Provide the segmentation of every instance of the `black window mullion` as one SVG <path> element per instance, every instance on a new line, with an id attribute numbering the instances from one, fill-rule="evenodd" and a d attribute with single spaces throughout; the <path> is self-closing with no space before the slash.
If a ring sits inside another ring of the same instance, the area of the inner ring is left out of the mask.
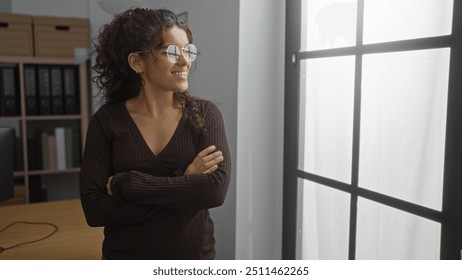
<path id="1" fill-rule="evenodd" d="M 404 200 L 391 196 L 360 187 L 352 188 L 350 184 L 345 183 L 321 176 L 303 171 L 299 170 L 295 173 L 297 177 L 306 180 L 350 194 L 354 196 L 362 197 L 371 201 L 373 201 L 389 207 L 397 209 L 414 215 L 440 223 L 441 223 L 446 219 L 444 219 L 441 211 L 430 208 Z"/>
<path id="2" fill-rule="evenodd" d="M 298 112 L 299 108 L 299 77 L 300 69 L 296 55 L 299 51 L 301 42 L 301 1 L 294 1 L 288 0 L 286 3 L 286 44 L 285 67 L 285 94 L 284 117 L 284 159 L 283 198 L 283 219 L 282 224 L 283 228 L 282 237 L 282 259 L 296 259 L 297 221 L 297 191 L 298 179 L 296 173 L 298 162 L 298 144 L 299 116 Z"/>
<path id="3" fill-rule="evenodd" d="M 462 249 L 462 112 L 461 114 L 462 103 L 462 1 L 454 1 L 452 29 L 453 44 L 451 49 L 448 96 L 447 117 L 445 152 L 443 194 L 443 211 L 444 219 L 441 230 L 441 259 L 461 259 Z"/>
<path id="4" fill-rule="evenodd" d="M 298 55 L 299 59 L 305 59 L 331 57 L 353 55 L 359 55 L 379 53 L 385 53 L 409 51 L 442 48 L 448 47 L 454 43 L 454 36 L 448 35 L 443 36 L 439 36 L 406 40 L 389 42 L 378 43 L 346 47 L 330 49 L 307 51 L 301 51 Z"/>
<path id="5" fill-rule="evenodd" d="M 355 76 L 354 93 L 353 126 L 352 155 L 351 184 L 352 192 L 350 198 L 350 210 L 349 233 L 349 247 L 348 258 L 351 260 L 355 259 L 356 255 L 356 240 L 357 218 L 357 207 L 358 197 L 357 193 L 359 172 L 360 132 L 360 128 L 361 96 L 362 70 L 362 53 L 357 53 L 355 57 Z M 364 7 L 364 0 L 358 0 L 357 5 L 356 41 L 356 47 L 359 47 L 363 45 L 363 29 Z"/>

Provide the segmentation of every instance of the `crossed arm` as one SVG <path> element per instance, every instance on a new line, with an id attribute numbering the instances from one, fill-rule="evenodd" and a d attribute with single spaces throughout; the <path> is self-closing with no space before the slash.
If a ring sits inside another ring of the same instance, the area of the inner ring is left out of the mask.
<path id="1" fill-rule="evenodd" d="M 215 146 L 212 145 L 199 152 L 191 164 L 187 168 L 184 175 L 205 174 L 210 174 L 218 169 L 218 164 L 224 160 L 223 154 L 221 151 L 217 151 Z M 108 177 L 108 182 L 106 186 L 108 194 L 111 196 L 113 196 L 111 188 L 111 184 L 113 176 Z"/>

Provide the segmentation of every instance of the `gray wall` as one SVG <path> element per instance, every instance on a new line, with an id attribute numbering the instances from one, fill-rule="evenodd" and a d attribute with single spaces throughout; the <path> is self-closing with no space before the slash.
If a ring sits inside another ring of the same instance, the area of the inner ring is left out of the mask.
<path id="1" fill-rule="evenodd" d="M 88 18 L 88 1 L 56 0 L 11 0 L 12 13 L 36 15 L 51 16 L 75 17 L 84 18 Z"/>
<path id="2" fill-rule="evenodd" d="M 282 174 L 283 126 L 284 14 L 285 1 L 275 0 L 163 0 L 129 1 L 117 0 L 109 1 L 89 0 L 85 1 L 63 0 L 12 0 L 12 12 L 19 13 L 90 18 L 92 28 L 92 35 L 96 35 L 101 26 L 112 18 L 111 13 L 118 12 L 132 6 L 170 9 L 177 13 L 188 11 L 188 21 L 194 35 L 194 39 L 202 54 L 198 62 L 198 69 L 192 73 L 190 84 L 191 93 L 218 103 L 223 114 L 233 161 L 233 173 L 229 193 L 225 205 L 211 211 L 216 225 L 217 259 L 277 259 L 281 258 Z M 112 10 L 108 13 L 102 9 L 99 2 L 109 3 Z M 98 107 L 98 98 L 94 98 L 94 104 Z"/>
<path id="3" fill-rule="evenodd" d="M 0 13 L 10 13 L 11 11 L 11 0 L 0 0 Z"/>

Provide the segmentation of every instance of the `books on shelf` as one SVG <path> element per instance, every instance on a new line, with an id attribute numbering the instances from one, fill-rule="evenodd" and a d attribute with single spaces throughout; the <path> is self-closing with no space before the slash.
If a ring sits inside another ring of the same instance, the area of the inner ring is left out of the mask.
<path id="1" fill-rule="evenodd" d="M 55 185 L 67 184 L 68 176 L 75 178 L 80 166 L 83 147 L 82 131 L 88 127 L 89 115 L 89 99 L 88 74 L 89 66 L 87 61 L 76 64 L 71 58 L 23 57 L 10 57 L 0 56 L 0 126 L 13 126 L 16 131 L 16 138 L 14 146 L 15 154 L 15 184 L 24 183 L 25 196 L 30 198 L 29 202 L 44 201 L 48 198 L 55 199 L 56 195 L 50 195 Z M 72 183 L 74 188 L 75 179 Z"/>
<path id="2" fill-rule="evenodd" d="M 58 170 L 62 170 L 67 168 L 72 166 L 67 166 L 66 162 L 66 156 L 68 156 L 66 153 L 66 145 L 65 132 L 65 128 L 63 127 L 56 127 L 55 130 L 56 150 L 56 167 Z M 72 139 L 67 140 L 72 142 Z"/>
<path id="3" fill-rule="evenodd" d="M 49 169 L 52 170 L 57 170 L 57 166 L 56 164 L 57 160 L 56 141 L 55 135 L 48 135 L 48 153 Z"/>
<path id="4" fill-rule="evenodd" d="M 25 108 L 25 112 L 27 116 L 40 115 L 72 115 L 80 113 L 80 102 L 78 76 L 78 67 L 71 65 L 39 65 L 25 64 L 23 68 Z M 18 64 L 0 63 L 0 116 L 21 116 L 20 101 L 19 69 Z"/>
<path id="5" fill-rule="evenodd" d="M 50 78 L 50 74 L 49 67 L 47 66 L 39 66 L 37 67 L 38 77 L 38 91 L 39 107 L 39 111 L 40 115 L 50 115 L 51 113 L 51 97 Z"/>
<path id="6" fill-rule="evenodd" d="M 24 65 L 24 92 L 25 96 L 26 114 L 29 115 L 39 115 L 38 100 L 37 89 L 36 68 L 34 65 Z"/>
<path id="7" fill-rule="evenodd" d="M 71 128 L 65 128 L 64 131 L 64 136 L 65 162 L 65 166 L 74 167 L 74 166 L 78 166 L 80 164 L 75 165 L 73 157 L 74 157 L 73 152 L 74 141 L 73 136 L 73 132 Z"/>
<path id="8" fill-rule="evenodd" d="M 24 65 L 24 87 L 26 103 L 26 115 L 48 115 L 79 114 L 80 109 L 79 102 L 78 73 L 76 67 L 68 65 L 64 66 L 58 65 Z"/>
<path id="9" fill-rule="evenodd" d="M 29 134 L 29 170 L 64 170 L 80 166 L 80 133 L 71 127 L 55 127 L 53 133 L 49 133 L 48 131 L 38 130 Z"/>
<path id="10" fill-rule="evenodd" d="M 14 157 L 15 165 L 15 171 L 24 171 L 24 159 L 23 155 L 22 136 L 21 138 L 19 134 L 17 134 L 17 130 L 15 128 L 15 138 L 14 149 L 15 159 Z"/>
<path id="11" fill-rule="evenodd" d="M 63 80 L 64 102 L 64 108 L 65 114 L 78 114 L 80 110 L 79 104 L 80 104 L 79 96 L 78 92 L 79 92 L 77 80 L 78 80 L 76 68 L 72 66 L 65 66 L 63 69 Z"/>
<path id="12" fill-rule="evenodd" d="M 20 116 L 20 108 L 19 87 L 18 66 L 14 64 L 0 64 L 0 116 Z"/>
<path id="13" fill-rule="evenodd" d="M 39 175 L 33 175 L 29 176 L 29 202 L 33 203 L 34 202 L 40 202 L 47 201 L 47 192 L 46 185 L 42 184 L 41 176 Z"/>
<path id="14" fill-rule="evenodd" d="M 50 67 L 50 72 L 51 94 L 51 111 L 53 115 L 59 115 L 64 114 L 64 102 L 63 87 L 62 70 L 60 66 L 56 65 Z"/>
<path id="15" fill-rule="evenodd" d="M 37 152 L 39 155 L 40 160 L 41 158 L 41 165 L 43 170 L 49 170 L 51 169 L 50 158 L 50 150 L 49 152 L 50 141 L 48 140 L 49 136 L 47 132 L 42 131 L 40 135 L 40 142 L 41 146 Z"/>

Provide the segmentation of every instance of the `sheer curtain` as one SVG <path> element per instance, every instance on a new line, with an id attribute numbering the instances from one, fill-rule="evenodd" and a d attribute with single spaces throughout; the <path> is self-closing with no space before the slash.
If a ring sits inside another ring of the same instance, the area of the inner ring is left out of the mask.
<path id="1" fill-rule="evenodd" d="M 359 187 L 441 211 L 444 162 L 444 149 L 450 48 L 438 48 L 400 52 L 362 54 L 359 159 Z M 355 56 L 336 56 L 301 60 L 301 84 L 299 158 L 299 169 L 351 185 L 354 86 L 355 78 Z M 357 206 L 356 259 L 439 259 L 440 224 L 360 197 Z M 298 257 L 302 259 L 348 259 L 350 194 L 309 181 L 299 179 Z M 364 0 L 363 44 L 380 43 L 450 34 L 453 0 Z M 302 2 L 305 13 L 302 49 L 309 51 L 331 49 L 356 45 L 356 1 L 324 0 L 313 1 L 307 0 Z"/>

